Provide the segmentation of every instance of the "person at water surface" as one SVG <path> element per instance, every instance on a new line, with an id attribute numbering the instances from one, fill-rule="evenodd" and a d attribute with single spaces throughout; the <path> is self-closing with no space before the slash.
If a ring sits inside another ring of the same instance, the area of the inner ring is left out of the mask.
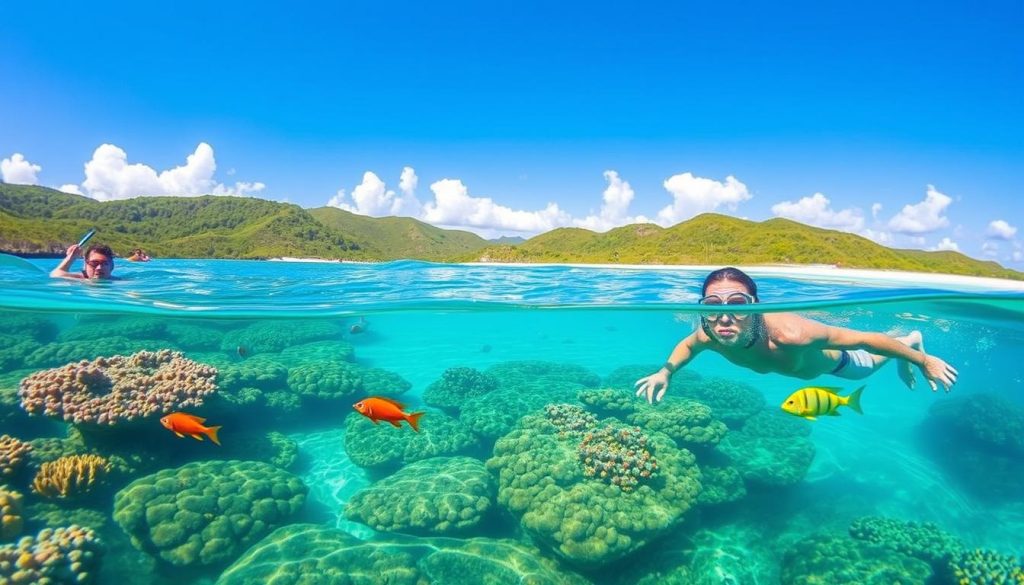
<path id="1" fill-rule="evenodd" d="M 756 283 L 741 270 L 729 267 L 712 272 L 705 278 L 700 303 L 707 309 L 701 312 L 699 327 L 676 345 L 664 366 L 656 372 L 635 382 L 637 396 L 646 397 L 649 403 L 662 400 L 672 374 L 703 351 L 712 350 L 734 363 L 761 373 L 777 373 L 808 380 L 826 374 L 856 380 L 866 378 L 891 359 L 898 359 L 898 376 L 912 390 L 916 383 L 913 367 L 917 365 L 934 392 L 941 384 L 948 393 L 957 380 L 958 371 L 938 357 L 925 354 L 921 333 L 915 330 L 902 337 L 830 326 L 790 313 L 727 312 L 727 306 L 741 307 L 759 302 Z"/>
<path id="2" fill-rule="evenodd" d="M 73 244 L 67 249 L 66 256 L 57 267 L 50 272 L 50 276 L 56 278 L 95 279 L 115 279 L 112 273 L 114 269 L 114 253 L 108 246 L 100 244 L 94 244 L 88 247 L 84 256 L 85 266 L 81 272 L 70 272 L 68 269 L 77 257 L 81 249 L 79 245 Z"/>

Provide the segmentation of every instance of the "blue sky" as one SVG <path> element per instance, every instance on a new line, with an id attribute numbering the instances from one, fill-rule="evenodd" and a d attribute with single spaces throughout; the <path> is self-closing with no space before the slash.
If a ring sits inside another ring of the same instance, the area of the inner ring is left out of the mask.
<path id="1" fill-rule="evenodd" d="M 360 5 L 228 3 L 16 3 L 5 6 L 0 24 L 0 156 L 4 181 L 38 183 L 105 199 L 154 194 L 241 193 L 313 207 L 332 204 L 372 215 L 402 214 L 491 236 L 529 235 L 568 224 L 603 230 L 636 220 L 671 224 L 708 209 L 760 221 L 780 214 L 817 225 L 861 233 L 894 247 L 951 248 L 1018 268 L 1024 267 L 1024 207 L 1016 192 L 1024 181 L 1024 39 L 1024 6 L 1018 1 L 976 3 L 863 2 L 835 7 L 825 3 L 565 3 L 364 3 Z"/>

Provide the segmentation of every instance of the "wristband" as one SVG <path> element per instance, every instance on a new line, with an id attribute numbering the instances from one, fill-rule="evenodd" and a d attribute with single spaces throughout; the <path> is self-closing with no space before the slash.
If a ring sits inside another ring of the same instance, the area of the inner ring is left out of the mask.
<path id="1" fill-rule="evenodd" d="M 671 361 L 666 361 L 664 365 L 663 366 L 669 373 L 670 374 L 674 374 L 676 370 L 677 370 L 679 366 L 676 366 L 671 363 Z"/>

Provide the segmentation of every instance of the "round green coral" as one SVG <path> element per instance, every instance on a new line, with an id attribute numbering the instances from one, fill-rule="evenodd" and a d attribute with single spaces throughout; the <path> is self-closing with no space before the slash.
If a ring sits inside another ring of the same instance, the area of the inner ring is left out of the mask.
<path id="1" fill-rule="evenodd" d="M 677 524 L 696 501 L 701 488 L 695 458 L 689 451 L 677 447 L 672 439 L 659 433 L 652 433 L 646 445 L 658 462 L 660 476 L 649 485 L 643 484 L 629 492 L 596 478 L 587 478 L 577 454 L 580 440 L 570 437 L 559 437 L 559 431 L 544 414 L 525 416 L 512 432 L 498 440 L 487 465 L 498 477 L 498 502 L 519 518 L 523 528 L 538 541 L 574 564 L 586 567 L 598 567 L 626 556 Z"/>
<path id="2" fill-rule="evenodd" d="M 906 522 L 894 519 L 881 517 L 863 517 L 857 519 L 850 525 L 849 532 L 852 537 L 883 546 L 909 556 L 923 560 L 935 566 L 954 553 L 963 550 L 963 545 L 959 540 L 945 532 L 933 523 Z"/>
<path id="3" fill-rule="evenodd" d="M 603 386 L 627 392 L 635 392 L 635 384 L 637 380 L 655 373 L 660 370 L 663 364 L 652 364 L 650 365 L 629 365 L 620 367 L 610 373 L 602 382 Z M 667 396 L 679 396 L 688 387 L 698 383 L 702 380 L 702 376 L 693 370 L 683 369 L 675 371 L 670 380 Z"/>
<path id="4" fill-rule="evenodd" d="M 481 460 L 465 457 L 436 457 L 412 463 L 390 476 L 356 493 L 346 506 L 345 515 L 350 520 L 362 522 L 379 531 L 427 535 L 453 535 L 467 532 L 478 526 L 491 509 L 495 494 L 494 482 Z"/>
<path id="5" fill-rule="evenodd" d="M 423 399 L 426 404 L 452 412 L 457 413 L 467 399 L 480 396 L 492 391 L 498 387 L 498 379 L 489 374 L 485 374 L 473 368 L 463 367 L 445 369 L 440 379 L 430 384 L 423 394 Z"/>
<path id="6" fill-rule="evenodd" d="M 225 352 L 234 353 L 241 347 L 250 355 L 265 353 L 278 353 L 289 347 L 320 340 L 336 340 L 341 338 L 343 330 L 339 324 L 332 321 L 261 321 L 243 328 L 227 332 L 224 336 L 220 346 Z"/>
<path id="7" fill-rule="evenodd" d="M 394 395 L 403 393 L 411 388 L 411 384 L 399 375 L 382 369 L 370 368 L 347 362 L 330 362 L 303 365 L 290 369 L 288 376 L 288 387 L 305 400 L 314 401 L 345 401 L 369 395 Z"/>
<path id="8" fill-rule="evenodd" d="M 462 422 L 439 411 L 427 411 L 419 420 L 419 432 L 413 431 L 406 422 L 401 422 L 399 429 L 385 422 L 376 425 L 370 420 L 358 413 L 353 412 L 346 418 L 345 449 L 352 462 L 361 467 L 383 473 L 390 472 L 405 464 L 434 457 L 473 453 L 480 448 L 479 438 Z"/>
<path id="9" fill-rule="evenodd" d="M 249 461 L 204 461 L 187 464 L 176 469 L 166 469 L 134 481 L 115 495 L 113 518 L 131 538 L 132 545 L 177 566 L 223 564 L 233 560 L 243 551 L 276 527 L 288 522 L 304 505 L 307 489 L 299 478 L 269 464 Z"/>
<path id="10" fill-rule="evenodd" d="M 1024 560 L 1012 555 L 1004 555 L 992 550 L 974 549 L 972 550 L 963 550 L 953 553 L 946 568 L 946 574 L 956 583 L 970 585 L 1017 585 L 1024 584 Z"/>
<path id="11" fill-rule="evenodd" d="M 286 348 L 279 354 L 279 358 L 282 363 L 292 366 L 313 363 L 323 363 L 337 361 L 345 361 L 350 362 L 354 360 L 354 348 L 351 343 L 340 340 L 324 340 L 297 345 Z"/>
<path id="12" fill-rule="evenodd" d="M 732 467 L 735 467 L 747 482 L 771 486 L 788 486 L 799 482 L 804 478 L 813 460 L 815 453 L 814 445 L 808 438 L 779 438 L 754 436 L 744 431 L 730 431 L 718 446 L 718 450 L 729 458 Z"/>
<path id="13" fill-rule="evenodd" d="M 603 388 L 601 389 L 586 389 L 579 392 L 577 397 L 588 409 L 602 416 L 614 416 L 619 417 L 633 412 L 642 404 L 633 393 L 614 388 Z"/>
<path id="14" fill-rule="evenodd" d="M 654 406 L 644 404 L 627 417 L 627 421 L 647 430 L 661 432 L 671 437 L 682 446 L 709 448 L 718 444 L 727 433 L 726 425 L 712 417 L 712 409 L 701 403 L 693 400 L 667 399 L 663 402 Z"/>
<path id="15" fill-rule="evenodd" d="M 796 542 L 783 556 L 781 579 L 782 585 L 925 585 L 933 573 L 931 568 L 923 561 L 906 556 L 881 546 L 874 545 L 843 536 L 815 535 Z"/>
<path id="16" fill-rule="evenodd" d="M 722 420 L 731 428 L 739 428 L 746 420 L 760 411 L 765 407 L 765 400 L 763 394 L 754 387 L 744 383 L 718 377 L 703 379 L 696 383 L 686 385 L 681 392 L 682 396 L 695 399 L 711 408 L 716 418 Z"/>

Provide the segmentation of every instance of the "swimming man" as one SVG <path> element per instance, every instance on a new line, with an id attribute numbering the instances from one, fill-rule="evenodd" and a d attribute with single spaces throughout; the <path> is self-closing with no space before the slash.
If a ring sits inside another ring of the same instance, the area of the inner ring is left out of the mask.
<path id="1" fill-rule="evenodd" d="M 856 380 L 869 376 L 892 358 L 898 359 L 898 374 L 902 381 L 913 390 L 916 382 L 912 366 L 918 366 L 934 392 L 940 383 L 948 392 L 957 379 L 958 371 L 937 356 L 925 355 L 921 333 L 917 331 L 898 337 L 831 326 L 790 313 L 770 313 L 728 312 L 728 305 L 741 306 L 759 302 L 756 284 L 748 275 L 736 268 L 723 268 L 708 275 L 703 285 L 701 303 L 708 309 L 701 312 L 701 326 L 677 344 L 663 367 L 658 371 L 635 382 L 637 396 L 645 396 L 649 402 L 662 400 L 672 374 L 704 350 L 713 350 L 733 363 L 761 373 L 776 373 L 809 380 L 825 373 Z"/>
<path id="2" fill-rule="evenodd" d="M 81 249 L 79 245 L 73 244 L 67 250 L 66 256 L 57 267 L 50 272 L 50 276 L 56 278 L 91 279 L 115 279 L 112 273 L 114 269 L 114 253 L 108 246 L 100 244 L 92 244 L 85 253 L 85 266 L 81 272 L 69 272 L 68 269 L 75 259 Z"/>

